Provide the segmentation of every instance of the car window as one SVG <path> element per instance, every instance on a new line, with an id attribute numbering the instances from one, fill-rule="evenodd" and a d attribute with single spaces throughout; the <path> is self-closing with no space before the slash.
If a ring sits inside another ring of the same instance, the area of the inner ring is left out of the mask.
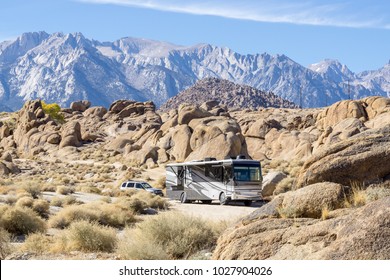
<path id="1" fill-rule="evenodd" d="M 124 188 L 126 187 L 126 183 L 123 183 L 121 187 Z"/>
<path id="2" fill-rule="evenodd" d="M 148 189 L 149 188 L 153 188 L 147 183 L 142 183 L 143 188 Z"/>
<path id="3" fill-rule="evenodd" d="M 129 188 L 134 188 L 134 183 L 128 183 L 127 186 Z"/>
<path id="4" fill-rule="evenodd" d="M 140 185 L 142 184 L 137 183 L 136 186 L 137 189 L 142 189 L 144 188 Z"/>

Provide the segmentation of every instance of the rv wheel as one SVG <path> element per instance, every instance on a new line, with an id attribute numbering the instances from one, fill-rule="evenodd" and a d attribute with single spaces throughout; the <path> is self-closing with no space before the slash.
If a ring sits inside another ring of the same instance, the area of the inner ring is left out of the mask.
<path id="1" fill-rule="evenodd" d="M 253 201 L 248 200 L 245 200 L 244 203 L 245 206 L 251 206 L 252 202 Z"/>
<path id="2" fill-rule="evenodd" d="M 220 205 L 224 205 L 228 204 L 228 198 L 227 200 L 226 196 L 224 192 L 222 192 L 219 197 Z"/>
<path id="3" fill-rule="evenodd" d="M 185 192 L 183 192 L 180 197 L 180 202 L 183 203 L 187 203 L 188 201 L 187 200 L 187 196 Z"/>

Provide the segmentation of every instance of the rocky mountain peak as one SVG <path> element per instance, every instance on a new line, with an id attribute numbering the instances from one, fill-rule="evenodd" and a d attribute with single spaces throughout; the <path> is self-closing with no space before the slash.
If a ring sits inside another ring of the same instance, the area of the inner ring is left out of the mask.
<path id="1" fill-rule="evenodd" d="M 195 104 L 199 105 L 205 102 L 213 100 L 219 104 L 225 106 L 230 109 L 244 109 L 246 108 L 254 110 L 261 108 L 273 107 L 280 108 L 296 108 L 297 106 L 293 103 L 279 97 L 272 93 L 259 90 L 249 86 L 236 84 L 226 80 L 210 77 L 199 81 L 194 85 L 168 100 L 166 103 L 161 106 L 161 110 L 164 111 L 175 108 L 184 103 Z"/>

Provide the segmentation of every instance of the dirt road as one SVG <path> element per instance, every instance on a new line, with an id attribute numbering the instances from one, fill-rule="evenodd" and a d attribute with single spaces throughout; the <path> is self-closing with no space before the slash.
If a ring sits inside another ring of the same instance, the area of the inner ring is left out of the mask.
<path id="1" fill-rule="evenodd" d="M 190 215 L 206 219 L 215 221 L 219 221 L 234 222 L 258 209 L 262 204 L 260 203 L 255 203 L 249 207 L 243 206 L 242 203 L 238 203 L 230 205 L 220 205 L 216 202 L 212 204 L 192 203 L 181 204 L 180 202 L 176 201 L 172 201 L 172 210 L 181 212 Z"/>

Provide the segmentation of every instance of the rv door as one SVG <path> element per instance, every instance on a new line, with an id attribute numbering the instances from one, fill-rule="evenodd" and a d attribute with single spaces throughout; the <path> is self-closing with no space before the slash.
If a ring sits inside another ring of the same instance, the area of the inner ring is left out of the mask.
<path id="1" fill-rule="evenodd" d="M 234 191 L 234 182 L 232 168 L 231 166 L 224 166 L 224 177 L 223 179 L 227 195 Z"/>

